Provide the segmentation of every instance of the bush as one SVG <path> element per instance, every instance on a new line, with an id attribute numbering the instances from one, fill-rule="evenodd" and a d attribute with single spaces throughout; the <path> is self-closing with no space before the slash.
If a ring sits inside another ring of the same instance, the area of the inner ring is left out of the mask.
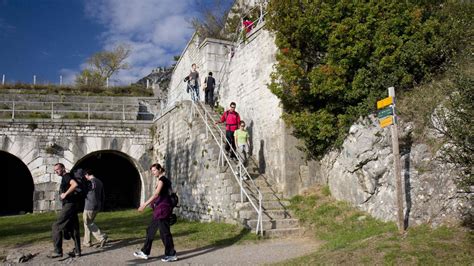
<path id="1" fill-rule="evenodd" d="M 295 136 L 303 140 L 308 155 L 313 158 L 321 157 L 329 148 L 342 144 L 349 127 L 360 116 L 374 111 L 376 101 L 387 96 L 387 87 L 394 86 L 399 90 L 405 90 L 431 78 L 436 74 L 444 70 L 457 50 L 466 45 L 462 40 L 468 26 L 473 5 L 469 3 L 440 4 L 441 1 L 349 1 L 301 1 L 296 5 L 290 1 L 277 0 L 269 2 L 268 11 L 267 26 L 274 32 L 279 50 L 277 54 L 277 63 L 269 88 L 281 100 L 285 114 L 282 118 L 293 127 Z"/>

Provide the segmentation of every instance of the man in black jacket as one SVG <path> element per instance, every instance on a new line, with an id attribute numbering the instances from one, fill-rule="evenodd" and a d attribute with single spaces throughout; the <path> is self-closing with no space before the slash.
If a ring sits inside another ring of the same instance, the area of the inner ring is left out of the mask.
<path id="1" fill-rule="evenodd" d="M 54 164 L 54 172 L 59 176 L 61 176 L 60 193 L 60 198 L 62 201 L 62 208 L 56 221 L 52 226 L 52 236 L 54 247 L 54 251 L 47 257 L 54 258 L 63 257 L 62 241 L 63 239 L 63 231 L 68 228 L 71 228 L 73 232 L 71 236 L 75 243 L 75 247 L 73 251 L 70 255 L 75 256 L 81 256 L 80 238 L 79 225 L 78 215 L 77 217 L 78 199 L 74 192 L 78 184 L 72 176 L 66 171 L 65 166 L 61 163 Z"/>

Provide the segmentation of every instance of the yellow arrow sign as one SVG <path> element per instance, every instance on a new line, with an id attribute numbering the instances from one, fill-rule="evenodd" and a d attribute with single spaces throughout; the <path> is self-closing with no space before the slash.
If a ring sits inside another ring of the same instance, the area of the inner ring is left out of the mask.
<path id="1" fill-rule="evenodd" d="M 393 97 L 391 96 L 386 98 L 385 98 L 377 102 L 377 109 L 380 109 L 385 107 L 393 103 Z"/>
<path id="2" fill-rule="evenodd" d="M 379 119 L 380 125 L 383 129 L 385 127 L 393 124 L 393 116 L 391 116 L 393 115 L 389 116 L 380 120 Z"/>

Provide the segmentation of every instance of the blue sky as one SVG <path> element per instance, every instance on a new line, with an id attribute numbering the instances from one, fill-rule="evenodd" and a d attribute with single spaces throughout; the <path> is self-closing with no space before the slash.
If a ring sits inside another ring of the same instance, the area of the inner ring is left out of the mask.
<path id="1" fill-rule="evenodd" d="M 32 83 L 33 75 L 37 75 L 37 83 L 59 83 L 59 76 L 63 75 L 63 83 L 72 83 L 76 74 L 86 67 L 86 59 L 97 51 L 110 50 L 120 43 L 128 44 L 132 49 L 131 55 L 127 60 L 132 69 L 120 71 L 114 78 L 115 84 L 129 84 L 150 73 L 153 68 L 170 65 L 174 55 L 179 55 L 193 32 L 189 23 L 190 18 L 197 15 L 195 0 L 0 0 L 0 76 L 5 73 L 7 82 L 19 82 Z"/>

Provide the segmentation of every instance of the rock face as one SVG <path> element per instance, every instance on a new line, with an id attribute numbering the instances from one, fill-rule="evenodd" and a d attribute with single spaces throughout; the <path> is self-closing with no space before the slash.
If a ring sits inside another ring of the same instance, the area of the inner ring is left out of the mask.
<path id="1" fill-rule="evenodd" d="M 323 179 L 329 186 L 334 198 L 347 201 L 383 220 L 396 220 L 397 211 L 396 198 L 396 191 L 390 130 L 379 128 L 377 119 L 372 116 L 358 122 L 352 126 L 340 152 L 331 152 L 322 159 L 320 173 Z M 455 180 L 458 175 L 454 166 L 444 163 L 437 158 L 436 154 L 432 154 L 426 144 L 419 144 L 411 143 L 410 138 L 412 126 L 407 124 L 399 126 L 400 133 L 400 144 L 404 198 L 405 221 L 409 224 L 428 223 L 434 225 L 443 224 L 472 219 L 473 209 L 472 193 L 465 193 L 458 190 L 455 184 Z"/>

